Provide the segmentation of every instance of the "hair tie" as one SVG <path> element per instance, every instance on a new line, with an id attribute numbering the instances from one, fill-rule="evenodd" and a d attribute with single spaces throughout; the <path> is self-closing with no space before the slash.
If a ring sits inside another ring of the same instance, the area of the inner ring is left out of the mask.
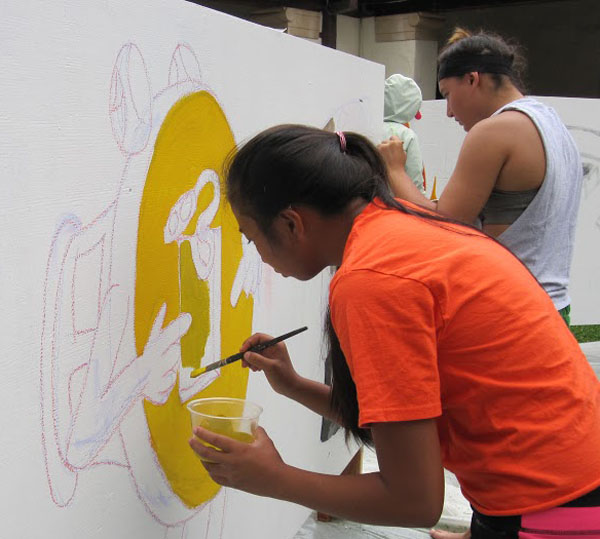
<path id="1" fill-rule="evenodd" d="M 335 131 L 336 135 L 338 136 L 341 150 L 342 153 L 346 153 L 347 149 L 346 143 L 346 139 L 344 133 L 340 131 Z"/>

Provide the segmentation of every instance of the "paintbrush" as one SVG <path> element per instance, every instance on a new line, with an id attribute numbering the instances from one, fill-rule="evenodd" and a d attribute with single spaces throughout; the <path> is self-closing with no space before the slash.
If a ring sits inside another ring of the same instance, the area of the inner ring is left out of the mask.
<path id="1" fill-rule="evenodd" d="M 194 370 L 190 373 L 190 377 L 194 378 L 205 373 L 227 365 L 243 358 L 243 355 L 247 352 L 259 352 L 280 342 L 307 330 L 306 326 L 300 328 L 280 336 L 268 341 L 263 342 L 253 346 L 242 352 L 237 353 L 228 357 L 210 364 L 205 367 L 201 367 Z"/>

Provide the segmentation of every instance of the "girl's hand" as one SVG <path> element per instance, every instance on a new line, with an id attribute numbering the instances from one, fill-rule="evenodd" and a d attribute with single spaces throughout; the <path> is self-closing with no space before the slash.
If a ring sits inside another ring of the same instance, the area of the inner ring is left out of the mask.
<path id="1" fill-rule="evenodd" d="M 221 485 L 245 491 L 256 495 L 273 497 L 277 496 L 277 489 L 278 481 L 286 466 L 264 429 L 258 427 L 255 433 L 255 441 L 249 444 L 207 430 L 197 426 L 194 430 L 195 436 L 189 440 L 190 447 L 201 457 L 204 466 L 213 480 Z M 218 450 L 204 445 L 198 438 L 215 446 Z"/>
<path id="2" fill-rule="evenodd" d="M 380 143 L 377 147 L 387 167 L 390 172 L 398 168 L 404 170 L 407 158 L 406 152 L 403 147 L 403 142 L 396 135 L 387 140 Z"/>
<path id="3" fill-rule="evenodd" d="M 267 348 L 259 353 L 251 352 L 245 353 L 242 361 L 242 365 L 249 368 L 254 371 L 263 371 L 270 385 L 276 392 L 287 396 L 300 379 L 293 367 L 285 344 L 281 342 Z M 247 339 L 242 345 L 239 351 L 244 351 L 253 346 L 274 338 L 266 334 L 256 333 Z"/>

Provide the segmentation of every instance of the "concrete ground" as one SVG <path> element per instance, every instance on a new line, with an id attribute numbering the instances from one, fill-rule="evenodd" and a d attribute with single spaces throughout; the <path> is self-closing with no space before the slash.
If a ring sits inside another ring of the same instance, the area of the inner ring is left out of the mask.
<path id="1" fill-rule="evenodd" d="M 600 378 L 600 342 L 592 342 L 588 343 L 583 343 L 580 345 L 589 362 L 595 371 L 597 376 Z"/>
<path id="2" fill-rule="evenodd" d="M 328 522 L 321 522 L 316 519 L 316 515 L 312 514 L 293 539 L 362 539 L 366 538 L 377 539 L 425 539 L 429 537 L 428 530 L 424 529 L 395 528 L 360 524 L 344 520 L 335 519 Z M 456 479 L 451 473 L 446 472 L 446 496 L 443 513 L 439 523 L 436 527 L 456 531 L 466 530 L 470 524 L 471 510 L 469 505 L 460 492 Z M 600 342 L 582 343 L 581 347 L 597 375 L 600 379 Z M 365 449 L 363 461 L 363 472 L 377 471 L 377 460 L 373 451 Z"/>

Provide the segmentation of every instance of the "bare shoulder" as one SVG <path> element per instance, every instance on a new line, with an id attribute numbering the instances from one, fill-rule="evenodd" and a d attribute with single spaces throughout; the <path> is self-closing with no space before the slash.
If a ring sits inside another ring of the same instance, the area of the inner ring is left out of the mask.
<path id="1" fill-rule="evenodd" d="M 532 120 L 525 114 L 518 111 L 508 110 L 480 121 L 472 127 L 467 135 L 467 139 L 470 139 L 470 143 L 479 146 L 493 143 L 496 148 L 504 147 L 509 148 L 516 144 L 520 144 L 533 138 L 539 138 L 537 130 Z"/>
<path id="2" fill-rule="evenodd" d="M 491 117 L 480 121 L 471 128 L 466 135 L 462 148 L 462 153 L 481 153 L 496 153 L 503 148 L 508 148 L 511 135 L 515 128 L 514 126 L 504 121 L 500 121 L 495 117 Z"/>
<path id="3" fill-rule="evenodd" d="M 469 135 L 472 134 L 478 137 L 483 136 L 498 136 L 504 135 L 508 132 L 525 124 L 533 125 L 530 119 L 523 113 L 516 111 L 505 111 L 505 112 L 491 116 L 480 121 L 473 126 L 469 132 Z"/>

